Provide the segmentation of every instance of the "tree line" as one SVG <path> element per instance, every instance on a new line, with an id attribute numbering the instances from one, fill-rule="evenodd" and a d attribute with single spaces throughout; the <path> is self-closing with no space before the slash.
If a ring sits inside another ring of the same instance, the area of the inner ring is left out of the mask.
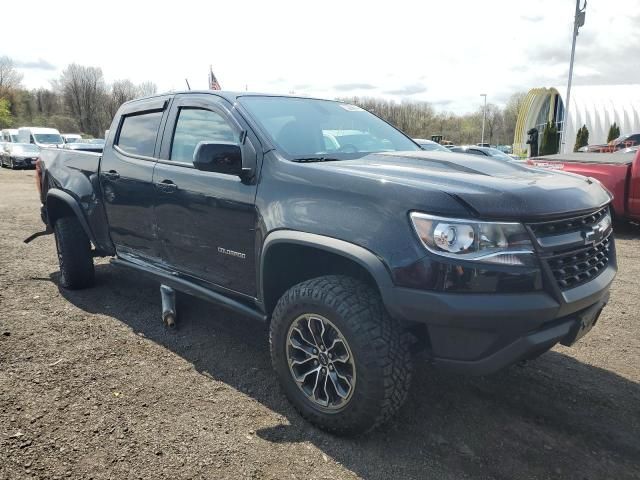
<path id="1" fill-rule="evenodd" d="M 9 57 L 0 57 L 0 128 L 17 127 L 25 125 L 54 127 L 63 132 L 77 132 L 96 137 L 102 137 L 120 105 L 129 100 L 156 93 L 158 87 L 152 82 L 145 82 L 137 85 L 126 79 L 107 84 L 101 68 L 72 64 L 67 66 L 49 88 L 25 89 L 22 84 L 22 77 Z M 437 112 L 429 102 L 401 102 L 365 97 L 343 98 L 374 113 L 414 138 L 429 138 L 433 135 L 442 135 L 443 139 L 458 144 L 473 144 L 481 141 L 483 108 L 479 107 L 476 111 L 462 115 L 449 112 Z M 521 92 L 512 95 L 503 108 L 491 103 L 486 105 L 485 132 L 485 141 L 492 144 L 512 144 L 518 113 L 526 94 Z"/>
<path id="2" fill-rule="evenodd" d="M 375 114 L 400 129 L 413 138 L 425 138 L 430 139 L 432 135 L 441 135 L 444 139 L 459 145 L 480 143 L 482 136 L 483 106 L 472 112 L 460 115 L 449 112 L 437 112 L 429 102 L 403 102 L 399 103 L 388 100 L 365 97 L 349 97 L 342 100 L 355 104 Z M 486 143 L 509 145 L 513 143 L 518 113 L 522 105 L 527 92 L 517 92 L 511 96 L 503 108 L 489 102 L 486 107 L 485 130 L 484 138 Z"/>
<path id="3" fill-rule="evenodd" d="M 117 80 L 110 84 L 106 82 L 101 68 L 71 64 L 64 69 L 59 78 L 52 82 L 51 87 L 28 90 L 22 86 L 22 76 L 15 67 L 12 60 L 6 56 L 0 58 L 0 128 L 18 127 L 26 125 L 57 128 L 60 132 L 78 132 L 95 137 L 103 137 L 120 105 L 126 101 L 156 93 L 158 87 L 152 82 L 144 82 L 137 85 L 127 79 Z"/>

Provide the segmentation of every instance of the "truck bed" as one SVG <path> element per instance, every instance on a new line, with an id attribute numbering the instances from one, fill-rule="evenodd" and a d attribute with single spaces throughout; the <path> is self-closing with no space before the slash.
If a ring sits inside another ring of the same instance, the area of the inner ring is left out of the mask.
<path id="1" fill-rule="evenodd" d="M 573 152 L 562 154 L 550 155 L 542 157 L 534 157 L 530 159 L 530 162 L 536 165 L 540 162 L 561 162 L 584 163 L 609 164 L 631 164 L 636 156 L 636 152 L 626 153 L 604 153 L 582 152 Z"/>
<path id="2" fill-rule="evenodd" d="M 613 194 L 614 198 L 612 204 L 615 213 L 620 217 L 624 217 L 633 220 L 640 220 L 640 151 L 627 153 L 601 153 L 581 152 L 551 155 L 531 158 L 526 162 L 531 166 L 569 172 L 597 179 Z"/>

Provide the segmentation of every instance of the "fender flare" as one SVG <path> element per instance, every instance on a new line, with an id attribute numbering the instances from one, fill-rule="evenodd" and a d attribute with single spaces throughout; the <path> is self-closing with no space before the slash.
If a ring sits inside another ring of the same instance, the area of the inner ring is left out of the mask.
<path id="1" fill-rule="evenodd" d="M 391 275 L 387 267 L 381 259 L 371 251 L 350 242 L 322 235 L 292 230 L 277 230 L 267 235 L 264 241 L 259 262 L 258 294 L 260 301 L 264 302 L 264 262 L 270 247 L 280 243 L 287 243 L 315 248 L 339 255 L 360 265 L 373 277 L 384 300 L 394 287 Z"/>
<path id="2" fill-rule="evenodd" d="M 49 199 L 53 198 L 64 203 L 71 209 L 81 225 L 83 229 L 93 244 L 97 245 L 94 235 L 78 202 L 72 195 L 62 190 L 53 188 L 48 190 L 46 195 L 47 215 L 47 221 L 52 229 L 55 222 L 56 218 L 51 219 L 49 207 Z"/>

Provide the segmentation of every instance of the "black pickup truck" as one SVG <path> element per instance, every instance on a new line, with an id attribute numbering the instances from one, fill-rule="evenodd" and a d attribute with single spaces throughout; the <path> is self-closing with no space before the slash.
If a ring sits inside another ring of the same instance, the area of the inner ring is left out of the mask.
<path id="1" fill-rule="evenodd" d="M 405 399 L 416 357 L 450 370 L 483 375 L 541 354 L 558 343 L 572 344 L 592 327 L 607 301 L 617 266 L 609 209 L 611 195 L 596 180 L 567 173 L 539 170 L 490 158 L 445 152 L 426 152 L 404 134 L 362 108 L 340 102 L 283 96 L 207 91 L 161 95 L 129 102 L 120 108 L 111 125 L 103 154 L 44 149 L 38 166 L 43 221 L 56 238 L 62 288 L 88 288 L 94 280 L 93 256 L 112 256 L 112 263 L 154 276 L 164 287 L 208 299 L 269 325 L 272 363 L 286 395 L 306 419 L 334 433 L 351 434 L 369 430 L 394 415 Z"/>

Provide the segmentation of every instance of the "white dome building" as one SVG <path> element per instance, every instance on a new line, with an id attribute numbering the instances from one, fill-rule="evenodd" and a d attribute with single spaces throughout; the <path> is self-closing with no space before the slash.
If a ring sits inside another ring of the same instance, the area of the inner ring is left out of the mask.
<path id="1" fill-rule="evenodd" d="M 556 123 L 559 130 L 565 129 L 564 144 L 560 146 L 560 153 L 572 152 L 575 142 L 578 129 L 585 125 L 589 132 L 589 144 L 605 144 L 610 127 L 615 121 L 620 128 L 621 134 L 640 132 L 640 84 L 624 85 L 573 86 L 571 90 L 570 107 L 565 126 L 563 120 L 566 92 L 566 87 L 534 88 L 528 92 L 517 119 L 513 148 L 515 153 L 528 153 L 527 131 L 532 128 L 538 128 L 540 145 L 544 126 L 549 121 Z"/>

